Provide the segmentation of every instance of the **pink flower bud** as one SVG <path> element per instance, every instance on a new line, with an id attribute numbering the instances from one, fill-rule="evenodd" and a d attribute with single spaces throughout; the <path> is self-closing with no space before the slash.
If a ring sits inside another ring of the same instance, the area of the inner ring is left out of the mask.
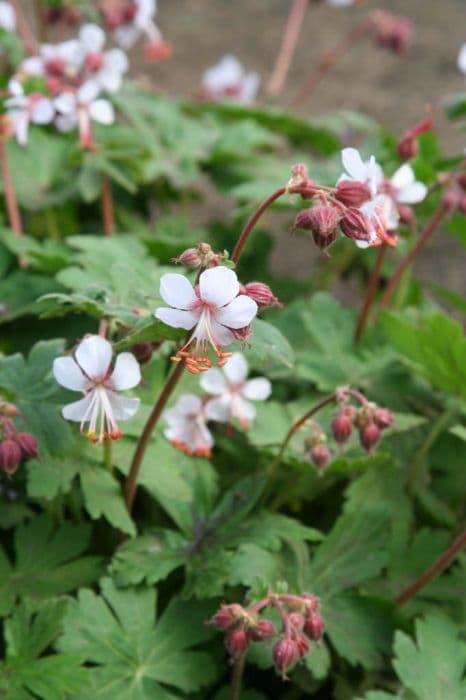
<path id="1" fill-rule="evenodd" d="M 342 180 L 336 187 L 335 197 L 346 206 L 351 207 L 360 207 L 365 202 L 371 199 L 371 191 L 366 183 L 350 180 Z"/>
<path id="2" fill-rule="evenodd" d="M 248 344 L 249 346 L 252 335 L 252 330 L 250 325 L 240 329 L 230 329 L 233 334 L 235 338 L 241 342 L 243 346 Z"/>
<path id="3" fill-rule="evenodd" d="M 466 173 L 462 173 L 457 176 L 456 181 L 463 191 L 466 191 Z"/>
<path id="4" fill-rule="evenodd" d="M 320 615 L 314 612 L 310 612 L 308 616 L 305 621 L 304 629 L 304 633 L 313 641 L 319 642 L 322 638 L 324 633 L 325 628 L 325 624 Z"/>
<path id="5" fill-rule="evenodd" d="M 326 205 L 317 205 L 309 208 L 309 215 L 311 222 L 311 230 L 314 242 L 320 250 L 325 250 L 336 240 L 337 234 L 337 228 L 341 215 L 335 207 Z"/>
<path id="6" fill-rule="evenodd" d="M 0 414 L 9 417 L 15 417 L 21 415 L 20 410 L 14 404 L 4 401 L 0 401 Z"/>
<path id="7" fill-rule="evenodd" d="M 334 438 L 337 443 L 342 444 L 346 442 L 351 435 L 352 431 L 352 422 L 349 416 L 344 412 L 340 412 L 333 420 L 331 424 L 332 433 Z"/>
<path id="8" fill-rule="evenodd" d="M 296 638 L 296 645 L 297 651 L 299 658 L 302 658 L 308 654 L 310 648 L 309 641 L 306 636 L 302 634 L 298 634 Z"/>
<path id="9" fill-rule="evenodd" d="M 173 262 L 184 265 L 188 267 L 199 267 L 201 264 L 201 257 L 198 248 L 189 248 L 184 251 L 177 257 L 173 258 Z"/>
<path id="10" fill-rule="evenodd" d="M 229 605 L 222 605 L 215 615 L 211 619 L 207 624 L 210 624 L 218 629 L 223 631 L 227 630 L 236 622 Z"/>
<path id="11" fill-rule="evenodd" d="M 93 73 L 99 71 L 103 64 L 104 58 L 102 53 L 98 52 L 88 52 L 85 57 L 85 66 L 88 71 Z"/>
<path id="12" fill-rule="evenodd" d="M 363 447 L 369 454 L 378 442 L 379 442 L 381 434 L 380 433 L 380 429 L 374 421 L 370 421 L 360 429 L 359 434 L 360 442 Z"/>
<path id="13" fill-rule="evenodd" d="M 30 458 L 35 459 L 39 456 L 37 441 L 34 435 L 28 432 L 20 432 L 16 434 L 15 439 L 16 442 L 19 446 L 21 451 L 24 456 Z"/>
<path id="14" fill-rule="evenodd" d="M 173 52 L 172 45 L 168 42 L 159 38 L 146 42 L 143 48 L 143 56 L 145 61 L 149 62 L 162 61 L 171 58 Z"/>
<path id="15" fill-rule="evenodd" d="M 373 414 L 373 419 L 376 425 L 382 430 L 392 425 L 394 421 L 393 415 L 391 411 L 385 408 L 376 408 Z"/>
<path id="16" fill-rule="evenodd" d="M 265 619 L 261 619 L 254 628 L 252 628 L 250 633 L 251 637 L 254 641 L 260 641 L 264 640 L 269 639 L 277 634 L 277 630 L 275 625 L 272 621 Z"/>
<path id="17" fill-rule="evenodd" d="M 350 207 L 346 211 L 340 222 L 340 227 L 344 235 L 353 240 L 369 241 L 371 237 L 370 232 L 369 223 L 365 215 L 359 209 Z"/>
<path id="18" fill-rule="evenodd" d="M 406 225 L 411 225 L 415 219 L 415 215 L 413 209 L 408 205 L 397 203 L 397 210 L 400 218 L 400 222 Z"/>
<path id="19" fill-rule="evenodd" d="M 12 439 L 8 438 L 0 444 L 0 466 L 7 474 L 11 475 L 15 473 L 18 467 L 21 457 L 21 447 Z"/>
<path id="20" fill-rule="evenodd" d="M 226 646 L 232 658 L 239 658 L 246 652 L 249 647 L 249 639 L 247 634 L 243 628 L 237 628 L 230 631 L 227 635 L 225 641 Z"/>
<path id="21" fill-rule="evenodd" d="M 401 55 L 405 53 L 412 40 L 413 30 L 413 26 L 411 21 L 408 17 L 397 15 L 381 10 L 376 10 L 372 16 L 376 31 L 376 41 L 380 46 L 385 47 L 395 52 L 396 54 Z"/>
<path id="22" fill-rule="evenodd" d="M 276 642 L 272 651 L 272 655 L 275 666 L 277 670 L 284 678 L 288 668 L 297 661 L 298 651 L 296 643 L 289 637 L 284 637 Z"/>
<path id="23" fill-rule="evenodd" d="M 126 4 L 126 6 L 122 8 L 122 22 L 129 23 L 133 22 L 135 18 L 138 11 L 138 5 L 135 1 L 130 3 Z"/>
<path id="24" fill-rule="evenodd" d="M 328 449 L 325 444 L 319 443 L 313 447 L 310 453 L 311 460 L 315 467 L 319 469 L 324 469 L 328 463 L 330 459 L 330 454 Z"/>
<path id="25" fill-rule="evenodd" d="M 289 622 L 293 629 L 297 631 L 301 631 L 303 629 L 304 625 L 304 619 L 303 615 L 297 612 L 293 612 L 289 614 L 288 618 Z"/>
<path id="26" fill-rule="evenodd" d="M 453 185 L 446 188 L 442 193 L 441 202 L 446 211 L 450 213 L 454 212 L 459 206 L 461 201 L 462 195 L 460 188 L 455 185 Z"/>
<path id="27" fill-rule="evenodd" d="M 282 308 L 283 306 L 278 299 L 273 293 L 268 285 L 258 282 L 251 282 L 240 288 L 240 294 L 245 294 L 254 300 L 257 304 L 259 308 L 278 307 Z"/>

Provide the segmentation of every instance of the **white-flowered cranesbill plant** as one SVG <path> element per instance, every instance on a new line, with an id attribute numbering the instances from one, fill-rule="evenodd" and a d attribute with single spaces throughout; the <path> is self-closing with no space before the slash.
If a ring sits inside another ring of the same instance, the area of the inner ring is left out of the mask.
<path id="1" fill-rule="evenodd" d="M 139 398 L 121 397 L 119 392 L 133 388 L 139 384 L 141 377 L 139 364 L 132 353 L 125 352 L 118 355 L 113 365 L 112 360 L 113 352 L 111 343 L 98 335 L 90 335 L 80 342 L 72 356 L 56 358 L 53 365 L 53 373 L 58 383 L 67 389 L 81 392 L 86 396 L 78 401 L 66 405 L 61 412 L 65 419 L 80 423 L 81 433 L 86 435 L 93 442 L 103 442 L 109 439 L 118 439 L 122 435 L 117 421 L 126 420 L 134 416 L 138 409 L 140 402 Z M 89 427 L 85 434 L 85 424 Z"/>
<path id="2" fill-rule="evenodd" d="M 235 419 L 239 421 L 243 428 L 247 428 L 256 416 L 256 408 L 250 401 L 264 401 L 271 395 L 271 383 L 267 378 L 259 377 L 247 380 L 248 372 L 248 364 L 243 354 L 239 353 L 234 353 L 222 369 L 212 368 L 200 377 L 200 386 L 208 394 L 213 396 L 207 403 L 205 407 L 205 414 L 208 419 L 220 422 L 229 422 Z"/>
<path id="3" fill-rule="evenodd" d="M 214 441 L 213 437 L 206 424 L 207 418 L 205 410 L 206 404 L 202 398 L 194 394 L 186 394 L 179 397 L 174 406 L 164 412 L 163 417 L 167 425 L 163 433 L 175 448 L 191 456 L 210 457 Z"/>
<path id="4" fill-rule="evenodd" d="M 168 307 L 159 307 L 155 312 L 155 316 L 164 323 L 175 328 L 181 328 L 191 331 L 187 341 L 172 359 L 175 363 L 185 361 L 188 370 L 194 374 L 208 370 L 213 363 L 209 356 L 209 348 L 213 349 L 219 366 L 225 365 L 232 353 L 226 352 L 222 349 L 230 344 L 248 327 L 258 312 L 258 304 L 246 294 L 240 294 L 240 284 L 234 271 L 222 265 L 205 270 L 200 274 L 198 283 L 194 287 L 185 276 L 175 273 L 169 273 L 162 276 L 160 284 L 160 295 Z"/>
<path id="5" fill-rule="evenodd" d="M 228 54 L 223 57 L 217 64 L 206 70 L 202 77 L 201 86 L 201 92 L 200 96 L 205 99 L 217 100 L 227 98 L 247 104 L 253 102 L 257 95 L 260 84 L 260 76 L 255 72 L 246 72 L 242 65 L 235 56 Z"/>

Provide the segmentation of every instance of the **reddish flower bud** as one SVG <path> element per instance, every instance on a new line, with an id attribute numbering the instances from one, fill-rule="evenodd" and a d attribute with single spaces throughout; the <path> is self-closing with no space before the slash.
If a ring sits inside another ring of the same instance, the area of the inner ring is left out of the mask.
<path id="1" fill-rule="evenodd" d="M 309 217 L 311 224 L 311 230 L 314 242 L 320 250 L 325 250 L 336 240 L 337 234 L 337 228 L 341 215 L 335 207 L 326 205 L 315 205 L 308 210 Z"/>
<path id="2" fill-rule="evenodd" d="M 325 628 L 325 624 L 321 617 L 317 614 L 315 612 L 311 612 L 308 616 L 305 621 L 304 629 L 304 633 L 313 641 L 319 642 L 322 638 L 324 633 Z"/>
<path id="3" fill-rule="evenodd" d="M 330 454 L 328 449 L 325 444 L 319 443 L 313 447 L 310 453 L 311 460 L 315 467 L 319 469 L 324 469 L 328 463 L 330 459 Z"/>
<path id="4" fill-rule="evenodd" d="M 104 58 L 102 53 L 98 52 L 88 52 L 85 57 L 85 66 L 87 70 L 91 72 L 95 72 L 99 71 L 103 64 Z"/>
<path id="5" fill-rule="evenodd" d="M 276 668 L 284 678 L 289 667 L 297 661 L 298 651 L 295 641 L 288 637 L 284 637 L 276 642 L 273 648 L 272 653 L 273 660 Z"/>
<path id="6" fill-rule="evenodd" d="M 336 442 L 342 444 L 348 440 L 351 435 L 352 431 L 352 422 L 350 417 L 344 412 L 340 412 L 333 420 L 331 424 L 332 433 Z"/>
<path id="7" fill-rule="evenodd" d="M 184 251 L 177 257 L 176 257 L 171 260 L 175 263 L 181 264 L 190 267 L 199 267 L 201 264 L 201 257 L 198 248 L 189 248 Z"/>
<path id="8" fill-rule="evenodd" d="M 401 138 L 397 145 L 397 153 L 401 160 L 406 161 L 410 160 L 416 156 L 418 151 L 418 146 L 416 138 L 411 135 L 406 136 Z"/>
<path id="9" fill-rule="evenodd" d="M 344 235 L 353 240 L 370 241 L 370 232 L 369 223 L 366 217 L 359 209 L 350 207 L 346 211 L 340 222 L 340 227 Z"/>
<path id="10" fill-rule="evenodd" d="M 138 11 L 138 4 L 135 2 L 131 2 L 125 6 L 122 10 L 122 22 L 127 23 L 132 23 Z"/>
<path id="11" fill-rule="evenodd" d="M 309 652 L 310 647 L 308 638 L 302 634 L 298 634 L 296 638 L 296 645 L 297 651 L 299 658 L 306 656 Z"/>
<path id="12" fill-rule="evenodd" d="M 254 300 L 257 304 L 259 308 L 278 307 L 282 308 L 283 306 L 278 299 L 273 293 L 268 285 L 258 282 L 251 282 L 240 288 L 240 294 L 245 294 Z"/>
<path id="13" fill-rule="evenodd" d="M 400 222 L 406 225 L 411 225 L 415 219 L 415 215 L 413 209 L 408 205 L 397 203 L 397 210 L 400 218 Z"/>
<path id="14" fill-rule="evenodd" d="M 373 415 L 373 419 L 376 425 L 382 430 L 389 427 L 393 424 L 394 420 L 393 415 L 391 411 L 385 408 L 376 408 Z"/>
<path id="15" fill-rule="evenodd" d="M 127 21 L 132 21 L 130 20 L 126 20 L 123 13 L 120 8 L 102 8 L 103 20 L 105 26 L 109 31 L 113 31 L 119 27 L 119 26 Z"/>
<path id="16" fill-rule="evenodd" d="M 277 632 L 276 627 L 272 621 L 265 619 L 261 619 L 263 620 L 258 621 L 257 625 L 250 631 L 251 637 L 254 641 L 261 641 L 276 636 Z"/>
<path id="17" fill-rule="evenodd" d="M 21 411 L 14 404 L 4 401 L 0 401 L 0 413 L 8 417 L 15 417 L 21 415 Z"/>
<path id="18" fill-rule="evenodd" d="M 150 361 L 153 353 L 153 347 L 152 343 L 148 342 L 144 342 L 131 345 L 130 349 L 131 353 L 135 356 L 139 364 L 145 364 Z"/>
<path id="19" fill-rule="evenodd" d="M 252 330 L 250 325 L 240 329 L 231 329 L 232 332 L 235 338 L 241 342 L 243 346 L 248 344 L 249 346 L 252 335 Z"/>
<path id="20" fill-rule="evenodd" d="M 249 639 L 247 634 L 243 628 L 237 628 L 230 631 L 227 635 L 225 641 L 226 646 L 230 654 L 234 658 L 238 658 L 246 652 L 249 646 Z"/>
<path id="21" fill-rule="evenodd" d="M 143 48 L 143 56 L 145 61 L 152 62 L 166 60 L 172 56 L 173 51 L 170 43 L 160 38 L 159 38 L 146 42 Z"/>
<path id="22" fill-rule="evenodd" d="M 11 475 L 15 473 L 18 467 L 21 457 L 21 447 L 12 439 L 8 438 L 0 444 L 0 466 L 7 474 Z"/>
<path id="23" fill-rule="evenodd" d="M 297 631 L 301 631 L 303 629 L 304 625 L 304 619 L 303 615 L 297 612 L 293 612 L 289 614 L 288 618 L 289 622 L 293 629 Z"/>
<path id="24" fill-rule="evenodd" d="M 319 599 L 315 596 L 311 594 L 306 593 L 301 597 L 305 600 L 307 609 L 311 611 L 315 612 L 319 609 L 320 605 L 320 603 Z"/>
<path id="25" fill-rule="evenodd" d="M 236 622 L 229 605 L 222 605 L 215 615 L 211 619 L 207 624 L 209 624 L 215 627 L 220 630 L 227 630 Z"/>
<path id="26" fill-rule="evenodd" d="M 442 193 L 441 202 L 446 211 L 450 213 L 454 212 L 459 206 L 462 198 L 462 193 L 459 187 L 453 185 L 446 188 Z"/>
<path id="27" fill-rule="evenodd" d="M 366 183 L 350 180 L 342 180 L 336 187 L 335 197 L 346 206 L 351 207 L 359 207 L 371 198 L 371 191 Z"/>
<path id="28" fill-rule="evenodd" d="M 373 421 L 369 421 L 366 425 L 361 428 L 359 434 L 360 442 L 363 447 L 369 454 L 378 442 L 379 442 L 381 434 L 380 433 L 380 428 Z"/>
<path id="29" fill-rule="evenodd" d="M 461 188 L 462 190 L 466 191 L 466 173 L 462 173 L 457 176 L 456 180 L 458 184 Z"/>
<path id="30" fill-rule="evenodd" d="M 401 55 L 405 53 L 412 40 L 413 30 L 413 26 L 411 20 L 407 17 L 393 14 L 381 10 L 377 10 L 371 15 L 376 29 L 376 40 L 379 45 L 387 48 L 395 52 L 396 54 Z"/>
<path id="31" fill-rule="evenodd" d="M 30 433 L 26 432 L 20 432 L 15 435 L 15 440 L 19 446 L 21 451 L 24 456 L 30 458 L 35 459 L 39 456 L 38 449 L 37 441 L 34 435 Z"/>

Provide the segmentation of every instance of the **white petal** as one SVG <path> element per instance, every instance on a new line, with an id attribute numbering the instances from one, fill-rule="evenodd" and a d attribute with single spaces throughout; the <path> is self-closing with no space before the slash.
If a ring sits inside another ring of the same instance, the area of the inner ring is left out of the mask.
<path id="1" fill-rule="evenodd" d="M 246 383 L 241 392 L 244 397 L 251 400 L 265 400 L 270 396 L 272 388 L 269 380 L 265 378 L 260 377 L 251 380 Z"/>
<path id="2" fill-rule="evenodd" d="M 411 166 L 407 163 L 404 163 L 394 174 L 390 180 L 393 187 L 397 189 L 401 189 L 410 185 L 415 181 L 415 177 L 414 172 Z"/>
<path id="3" fill-rule="evenodd" d="M 223 266 L 207 269 L 200 275 L 199 282 L 199 287 L 201 299 L 211 304 L 221 307 L 230 302 L 237 296 L 240 286 L 235 272 Z"/>
<path id="4" fill-rule="evenodd" d="M 367 173 L 366 165 L 363 161 L 357 149 L 353 148 L 346 148 L 342 150 L 342 162 L 345 169 L 350 176 L 356 180 L 364 182 L 366 181 Z"/>
<path id="5" fill-rule="evenodd" d="M 205 407 L 205 414 L 207 419 L 219 422 L 226 422 L 230 420 L 231 416 L 231 399 L 229 395 L 223 396 L 208 401 Z"/>
<path id="6" fill-rule="evenodd" d="M 207 70 L 204 74 L 202 79 L 202 83 L 205 87 L 214 92 L 221 92 L 230 86 L 239 84 L 243 75 L 243 68 L 236 57 L 229 55 L 225 55 L 218 63 Z"/>
<path id="7" fill-rule="evenodd" d="M 240 97 L 243 102 L 248 103 L 253 102 L 258 92 L 260 83 L 260 77 L 258 73 L 254 72 L 250 72 L 242 78 L 241 87 L 241 92 Z"/>
<path id="8" fill-rule="evenodd" d="M 211 332 L 215 343 L 220 346 L 225 347 L 232 343 L 235 339 L 235 337 L 229 329 L 213 320 L 211 322 Z"/>
<path id="9" fill-rule="evenodd" d="M 104 70 L 99 75 L 99 81 L 102 89 L 111 94 L 115 94 L 121 89 L 122 81 L 122 77 L 120 73 L 116 71 Z"/>
<path id="10" fill-rule="evenodd" d="M 78 365 L 72 357 L 61 357 L 55 359 L 53 363 L 53 373 L 56 380 L 59 384 L 68 389 L 76 391 L 85 391 L 86 383 L 86 379 Z"/>
<path id="11" fill-rule="evenodd" d="M 191 329 L 197 324 L 198 316 L 192 312 L 184 310 L 172 309 L 173 308 L 160 307 L 155 312 L 154 316 L 164 323 L 175 328 L 183 328 L 187 330 Z"/>
<path id="12" fill-rule="evenodd" d="M 415 182 L 410 185 L 400 190 L 397 194 L 397 201 L 404 204 L 415 204 L 420 202 L 424 200 L 427 194 L 428 190 L 427 186 L 423 183 L 419 182 Z"/>
<path id="13" fill-rule="evenodd" d="M 258 309 L 256 302 L 246 295 L 240 295 L 235 298 L 226 306 L 218 310 L 215 314 L 215 320 L 228 328 L 238 329 L 248 326 L 257 313 Z"/>
<path id="14" fill-rule="evenodd" d="M 185 394 L 180 396 L 174 406 L 164 412 L 163 416 L 166 422 L 171 426 L 178 425 L 186 422 L 187 416 L 195 416 L 201 413 L 202 409 L 202 402 L 199 396 L 192 394 Z"/>
<path id="15" fill-rule="evenodd" d="M 37 124 L 47 124 L 51 122 L 54 116 L 55 112 L 53 104 L 51 100 L 46 98 L 38 100 L 34 106 L 31 117 L 32 121 Z"/>
<path id="16" fill-rule="evenodd" d="M 112 389 L 119 391 L 130 389 L 138 385 L 141 380 L 141 373 L 139 364 L 134 355 L 128 352 L 125 352 L 118 355 L 115 363 L 115 367 L 109 381 L 109 384 Z"/>
<path id="17" fill-rule="evenodd" d="M 115 117 L 113 105 L 107 100 L 103 99 L 97 99 L 89 104 L 89 112 L 91 119 L 105 125 L 113 124 Z"/>
<path id="18" fill-rule="evenodd" d="M 62 414 L 65 419 L 77 422 L 81 422 L 85 416 L 88 412 L 90 405 L 94 398 L 94 393 L 92 390 L 87 396 L 80 400 L 76 402 L 71 403 L 64 406 L 62 410 Z"/>
<path id="19" fill-rule="evenodd" d="M 246 379 L 248 372 L 248 365 L 243 353 L 234 353 L 230 358 L 228 362 L 224 367 L 224 372 L 226 376 L 231 383 L 238 384 L 242 383 Z"/>
<path id="20" fill-rule="evenodd" d="M 24 90 L 22 84 L 17 80 L 13 78 L 8 82 L 8 91 L 12 96 L 16 97 L 20 97 L 24 95 Z M 9 100 L 5 101 L 9 103 Z"/>
<path id="21" fill-rule="evenodd" d="M 227 383 L 224 374 L 219 369 L 213 368 L 201 375 L 200 382 L 201 388 L 207 393 L 216 395 L 221 394 L 227 390 Z M 228 366 L 233 358 L 230 359 L 226 366 Z"/>
<path id="22" fill-rule="evenodd" d="M 100 86 L 96 80 L 88 80 L 80 86 L 77 92 L 77 101 L 82 104 L 88 104 L 92 102 L 96 99 L 99 94 L 100 90 Z"/>
<path id="23" fill-rule="evenodd" d="M 44 62 L 42 58 L 38 56 L 34 56 L 25 59 L 20 66 L 23 72 L 29 75 L 42 76 L 44 75 Z"/>
<path id="24" fill-rule="evenodd" d="M 109 399 L 113 412 L 114 418 L 117 420 L 127 420 L 134 416 L 138 409 L 140 404 L 140 398 L 132 398 L 122 397 L 110 391 L 107 391 L 107 395 Z"/>
<path id="25" fill-rule="evenodd" d="M 167 273 L 162 276 L 160 282 L 160 294 L 164 302 L 177 309 L 188 309 L 198 301 L 192 285 L 187 278 L 180 274 L 176 273 Z"/>
<path id="26" fill-rule="evenodd" d="M 111 343 L 100 336 L 96 335 L 92 335 L 84 339 L 79 345 L 75 352 L 75 359 L 86 375 L 93 380 L 97 381 L 105 377 L 108 371 L 112 358 L 112 347 Z"/>
<path id="27" fill-rule="evenodd" d="M 120 49 L 115 48 L 106 52 L 104 56 L 104 65 L 113 71 L 120 73 L 126 73 L 129 67 L 129 62 L 126 53 Z"/>
<path id="28" fill-rule="evenodd" d="M 54 123 L 58 131 L 63 132 L 68 132 L 76 128 L 78 122 L 76 114 L 70 114 L 68 115 L 61 115 L 57 116 Z"/>
<path id="29" fill-rule="evenodd" d="M 459 69 L 464 73 L 466 73 L 466 43 L 464 44 L 463 44 L 460 50 L 457 61 Z"/>
<path id="30" fill-rule="evenodd" d="M 255 419 L 257 412 L 255 406 L 247 401 L 242 399 L 241 397 L 237 397 L 233 405 L 233 417 L 234 417 L 241 421 L 251 422 Z"/>
<path id="31" fill-rule="evenodd" d="M 74 95 L 70 93 L 63 93 L 54 98 L 54 106 L 57 111 L 64 115 L 70 115 L 74 113 L 76 109 L 76 100 Z"/>
<path id="32" fill-rule="evenodd" d="M 113 35 L 116 43 L 126 49 L 130 49 L 134 45 L 138 39 L 140 35 L 140 29 L 132 25 L 124 25 L 117 28 Z"/>
<path id="33" fill-rule="evenodd" d="M 15 12 L 12 6 L 7 2 L 0 2 L 0 27 L 9 32 L 15 31 L 16 23 L 16 17 Z"/>
<path id="34" fill-rule="evenodd" d="M 87 52 L 100 52 L 104 46 L 106 37 L 104 31 L 98 26 L 94 24 L 84 24 L 79 31 L 79 38 L 84 47 Z"/>

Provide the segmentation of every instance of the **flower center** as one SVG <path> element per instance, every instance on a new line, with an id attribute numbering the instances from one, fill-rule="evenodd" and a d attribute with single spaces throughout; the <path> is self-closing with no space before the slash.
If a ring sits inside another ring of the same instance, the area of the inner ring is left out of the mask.
<path id="1" fill-rule="evenodd" d="M 231 355 L 229 352 L 223 352 L 220 345 L 216 342 L 213 329 L 212 327 L 217 306 L 207 302 L 200 298 L 192 305 L 191 310 L 196 310 L 201 309 L 199 319 L 190 337 L 185 345 L 178 351 L 176 355 L 171 357 L 172 362 L 179 362 L 184 361 L 189 372 L 193 374 L 198 374 L 207 370 L 212 367 L 213 363 L 209 358 L 209 346 L 212 346 L 216 356 L 218 358 L 217 365 L 221 367 L 226 363 Z"/>

